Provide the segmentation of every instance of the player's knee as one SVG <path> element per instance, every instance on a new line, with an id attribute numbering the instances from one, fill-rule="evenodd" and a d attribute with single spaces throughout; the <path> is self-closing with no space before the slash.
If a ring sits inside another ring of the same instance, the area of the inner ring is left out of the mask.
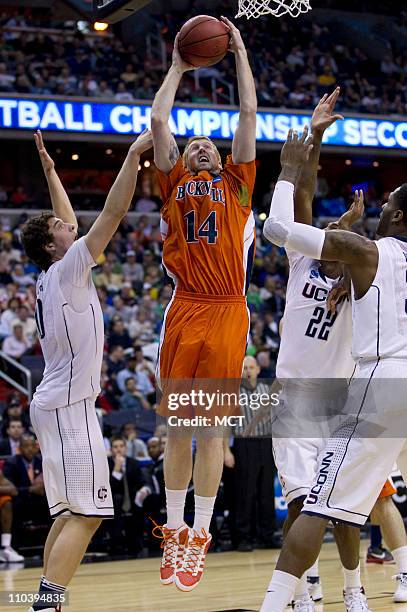
<path id="1" fill-rule="evenodd" d="M 82 517 L 74 517 L 73 520 L 75 520 L 81 524 L 81 527 L 85 529 L 90 532 L 95 532 L 101 524 L 103 519 L 99 517 L 92 517 L 84 516 Z"/>
<path id="2" fill-rule="evenodd" d="M 223 452 L 223 438 L 215 435 L 211 436 L 205 435 L 203 432 L 202 435 L 197 434 L 196 438 L 197 452 L 202 453 L 210 454 L 221 448 Z"/>
<path id="3" fill-rule="evenodd" d="M 335 537 L 340 539 L 341 541 L 348 542 L 358 541 L 359 543 L 360 537 L 360 529 L 355 526 L 343 523 L 336 523 L 335 526 Z"/>
<path id="4" fill-rule="evenodd" d="M 182 453 L 186 451 L 191 451 L 192 445 L 192 437 L 187 435 L 182 435 L 178 436 L 169 436 L 166 443 L 165 454 L 167 457 L 169 453 L 180 452 Z"/>
<path id="5" fill-rule="evenodd" d="M 101 524 L 103 520 L 102 518 L 90 517 L 86 519 L 89 521 L 88 528 L 88 530 L 93 533 L 98 529 Z"/>
<path id="6" fill-rule="evenodd" d="M 315 560 L 313 553 L 314 551 L 310 550 L 309 542 L 306 541 L 306 538 L 302 538 L 296 537 L 293 533 L 289 531 L 284 540 L 284 550 L 290 554 L 293 558 L 302 560 L 307 568 L 312 566 Z"/>

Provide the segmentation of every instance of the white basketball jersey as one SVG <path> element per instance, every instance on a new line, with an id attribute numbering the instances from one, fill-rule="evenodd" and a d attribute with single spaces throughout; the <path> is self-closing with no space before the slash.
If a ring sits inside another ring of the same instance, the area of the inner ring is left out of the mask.
<path id="1" fill-rule="evenodd" d="M 103 354 L 104 334 L 103 314 L 91 274 L 91 268 L 96 265 L 82 237 L 72 245 L 62 259 L 54 263 L 47 271 L 40 274 L 36 287 L 37 301 L 35 314 L 45 365 L 43 378 L 34 395 L 35 404 L 40 408 L 50 410 L 66 406 L 87 398 L 95 398 L 100 391 L 100 377 Z"/>
<path id="2" fill-rule="evenodd" d="M 365 295 L 359 300 L 352 299 L 353 329 L 354 329 L 352 349 L 353 356 L 357 359 L 361 358 L 374 359 L 380 357 L 407 358 L 407 239 L 389 237 L 376 241 L 379 255 L 377 271 L 373 283 Z"/>
<path id="3" fill-rule="evenodd" d="M 326 308 L 326 299 L 336 281 L 324 276 L 320 268 L 319 262 L 293 251 L 287 251 L 290 265 L 290 271 L 286 295 L 286 302 L 281 340 L 277 363 L 276 374 L 279 379 L 288 379 L 351 378 L 355 365 L 351 355 L 352 331 L 352 320 L 350 302 L 345 299 L 338 305 L 336 313 L 332 315 Z"/>

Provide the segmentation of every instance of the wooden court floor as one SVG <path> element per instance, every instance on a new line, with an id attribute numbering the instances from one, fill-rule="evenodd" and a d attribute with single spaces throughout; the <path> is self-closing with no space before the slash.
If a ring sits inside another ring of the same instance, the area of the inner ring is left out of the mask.
<path id="1" fill-rule="evenodd" d="M 101 563 L 82 565 L 70 587 L 70 605 L 63 609 L 67 612 L 105 612 L 124 611 L 147 612 L 195 612 L 258 611 L 279 551 L 259 551 L 251 553 L 219 553 L 209 555 L 204 580 L 193 593 L 180 593 L 174 586 L 164 587 L 159 584 L 157 576 L 159 559 L 147 559 Z M 367 565 L 361 560 L 363 580 L 372 611 L 407 612 L 407 604 L 393 604 L 391 596 L 396 583 L 390 579 L 395 572 L 395 566 Z M 343 612 L 341 569 L 336 549 L 334 544 L 325 544 L 322 552 L 320 567 L 324 591 L 324 604 L 316 607 L 318 612 Z M 0 590 L 30 591 L 37 588 L 40 569 L 19 569 L 0 571 Z M 0 612 L 13 609 L 27 611 L 29 606 L 14 608 L 0 606 Z M 361 558 L 365 556 L 366 543 L 362 543 Z"/>

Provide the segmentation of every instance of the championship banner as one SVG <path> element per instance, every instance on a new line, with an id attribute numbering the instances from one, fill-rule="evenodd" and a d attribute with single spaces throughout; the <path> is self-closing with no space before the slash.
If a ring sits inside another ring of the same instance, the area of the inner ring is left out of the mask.
<path id="1" fill-rule="evenodd" d="M 136 135 L 150 125 L 151 105 L 145 104 L 120 104 L 91 101 L 73 101 L 42 98 L 35 99 L 2 97 L 0 101 L 0 129 L 36 130 L 93 134 Z M 347 118 L 343 121 L 337 121 L 325 132 L 324 144 L 335 146 L 392 149 L 407 149 L 407 121 L 396 121 L 368 116 Z M 199 136 L 207 136 L 213 139 L 226 140 L 232 139 L 238 124 L 239 116 L 238 110 L 212 107 L 190 106 L 175 106 L 172 111 L 169 126 L 174 135 L 182 137 Z M 303 126 L 310 123 L 311 114 L 303 114 L 298 112 L 258 111 L 257 116 L 257 141 L 267 143 L 280 143 L 285 141 L 289 129 L 302 130 Z"/>

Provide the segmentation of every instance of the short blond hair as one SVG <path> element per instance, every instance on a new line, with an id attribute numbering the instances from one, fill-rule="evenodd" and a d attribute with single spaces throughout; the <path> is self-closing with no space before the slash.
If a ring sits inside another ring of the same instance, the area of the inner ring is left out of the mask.
<path id="1" fill-rule="evenodd" d="M 221 165 L 221 157 L 219 152 L 217 148 L 209 137 L 203 136 L 192 136 L 194 137 L 190 137 L 184 150 L 182 158 L 184 167 L 187 168 L 188 164 L 189 150 L 190 145 L 194 142 L 198 140 L 204 140 L 210 142 L 216 152 L 217 158 L 220 165 Z"/>

